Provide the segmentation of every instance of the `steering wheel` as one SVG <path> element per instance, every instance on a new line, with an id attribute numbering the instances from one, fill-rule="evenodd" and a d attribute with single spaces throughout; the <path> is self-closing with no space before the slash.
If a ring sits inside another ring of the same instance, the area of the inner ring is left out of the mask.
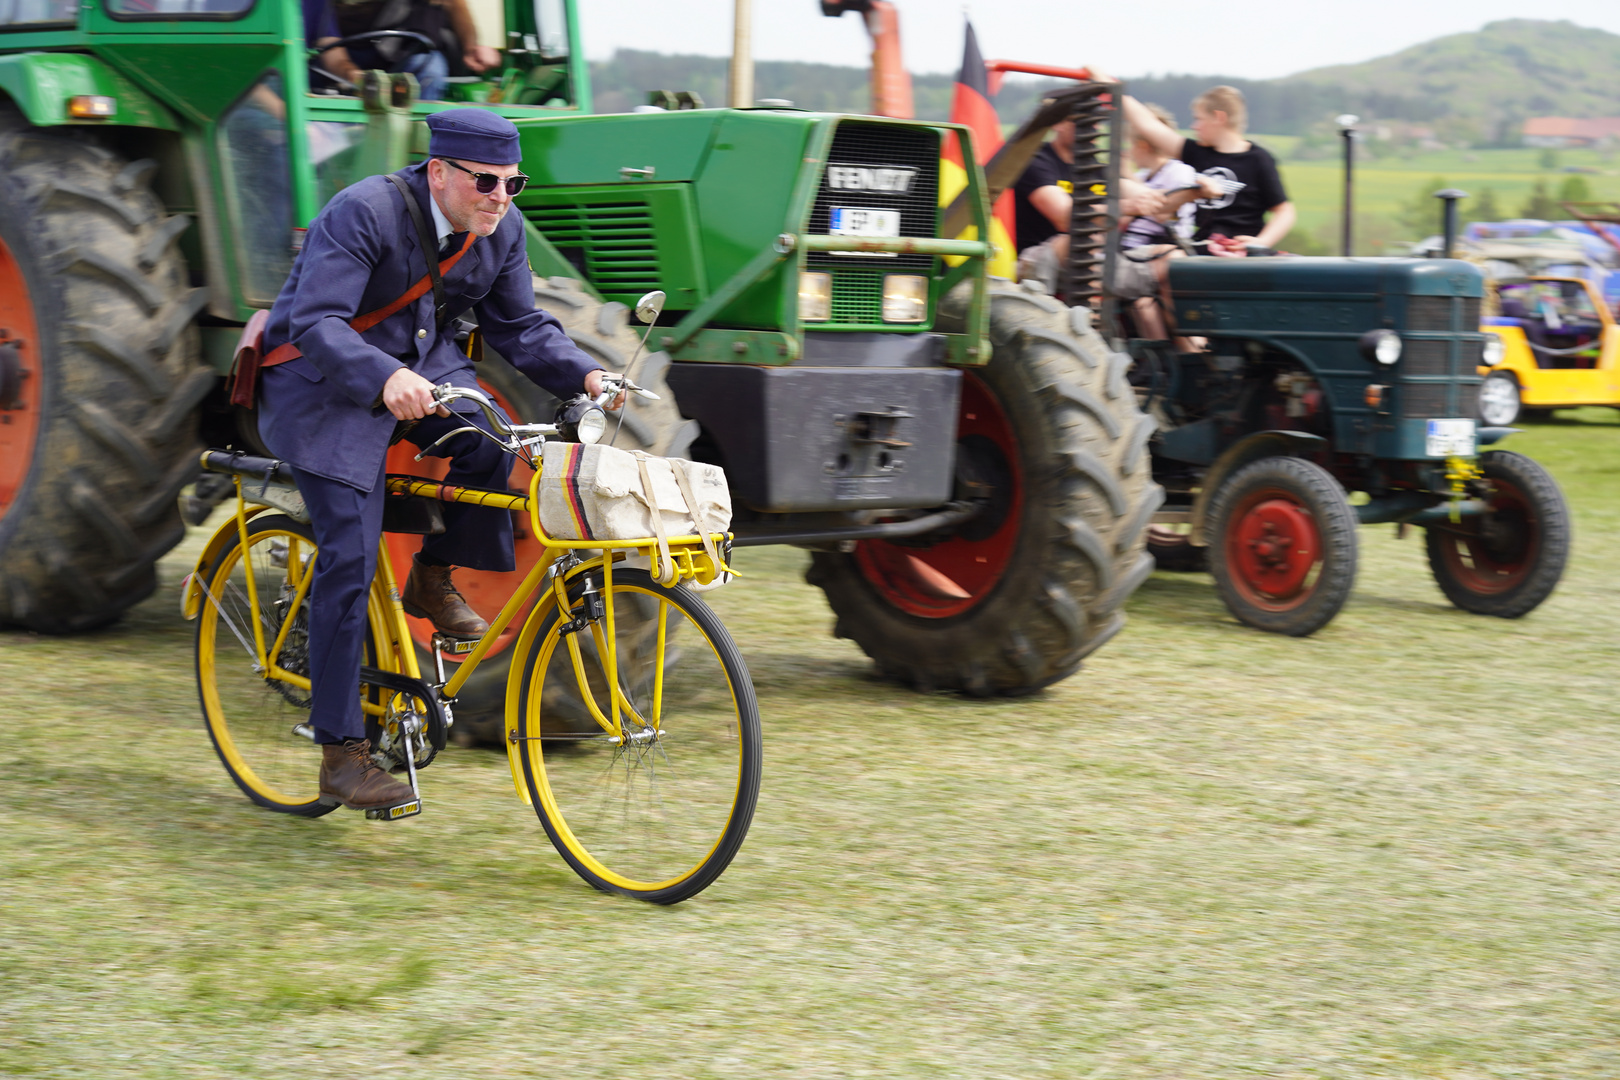
<path id="1" fill-rule="evenodd" d="M 325 69 L 319 62 L 319 56 L 328 50 L 383 39 L 400 39 L 406 50 L 405 55 L 412 55 L 425 51 L 437 50 L 441 46 L 426 35 L 413 31 L 391 30 L 377 30 L 348 36 L 318 48 L 310 48 L 309 73 L 351 92 L 357 92 L 357 87 L 351 82 Z"/>

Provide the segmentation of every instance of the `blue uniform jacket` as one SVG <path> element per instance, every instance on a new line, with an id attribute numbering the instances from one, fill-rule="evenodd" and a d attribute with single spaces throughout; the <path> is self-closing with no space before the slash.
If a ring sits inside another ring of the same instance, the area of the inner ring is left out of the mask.
<path id="1" fill-rule="evenodd" d="M 350 318 L 388 306 L 428 271 L 416 232 L 396 187 L 382 176 L 371 176 L 339 191 L 312 223 L 288 279 L 274 303 L 264 337 L 264 352 L 291 340 L 304 355 L 263 371 L 259 431 L 272 452 L 300 469 L 369 492 L 377 482 L 396 420 L 379 402 L 384 382 L 403 365 L 433 382 L 476 387 L 474 366 L 453 344 L 454 318 L 473 308 L 488 345 L 544 389 L 561 398 L 583 391 L 583 377 L 600 366 L 573 344 L 554 317 L 536 308 L 520 213 L 510 208 L 493 234 L 479 239 L 444 278 L 448 320 L 444 332 L 435 327 L 433 291 L 361 335 L 348 326 Z M 433 227 L 424 162 L 401 171 Z M 477 409 L 465 400 L 456 406 L 466 413 Z"/>

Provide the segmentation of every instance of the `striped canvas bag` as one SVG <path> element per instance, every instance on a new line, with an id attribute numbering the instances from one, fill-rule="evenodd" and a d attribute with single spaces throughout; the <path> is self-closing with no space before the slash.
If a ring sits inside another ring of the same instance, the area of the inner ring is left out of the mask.
<path id="1" fill-rule="evenodd" d="M 541 527 L 553 538 L 576 540 L 622 540 L 657 537 L 660 554 L 659 565 L 665 585 L 674 581 L 674 567 L 669 557 L 668 537 L 700 534 L 711 557 L 720 565 L 710 533 L 728 531 L 731 519 L 731 500 L 724 472 L 719 466 L 597 445 L 548 441 L 544 446 L 539 486 Z"/>

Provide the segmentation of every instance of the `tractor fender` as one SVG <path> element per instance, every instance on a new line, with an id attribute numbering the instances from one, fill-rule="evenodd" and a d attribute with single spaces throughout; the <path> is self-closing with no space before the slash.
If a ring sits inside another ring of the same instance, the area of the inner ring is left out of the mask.
<path id="1" fill-rule="evenodd" d="M 1207 547 L 1204 530 L 1208 508 L 1214 493 L 1226 478 L 1253 461 L 1269 456 L 1302 456 L 1324 449 L 1327 439 L 1317 435 L 1297 431 L 1267 430 L 1244 437 L 1221 454 L 1205 473 L 1191 512 L 1189 539 L 1192 546 Z"/>
<path id="2" fill-rule="evenodd" d="M 179 132 L 180 128 L 173 114 L 138 86 L 98 58 L 85 54 L 36 52 L 0 56 L 0 92 L 10 99 L 33 126 L 127 126 Z M 114 112 L 109 116 L 81 120 L 68 114 L 69 100 L 80 95 L 107 97 L 114 100 Z"/>

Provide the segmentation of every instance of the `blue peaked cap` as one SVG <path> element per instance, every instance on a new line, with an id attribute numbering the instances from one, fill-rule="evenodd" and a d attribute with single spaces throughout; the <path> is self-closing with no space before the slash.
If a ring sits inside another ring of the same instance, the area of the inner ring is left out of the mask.
<path id="1" fill-rule="evenodd" d="M 493 165 L 515 165 L 521 162 L 518 131 L 511 121 L 488 110 L 477 108 L 457 108 L 432 113 L 425 119 L 430 132 L 429 155 L 435 157 L 443 157 Z"/>

